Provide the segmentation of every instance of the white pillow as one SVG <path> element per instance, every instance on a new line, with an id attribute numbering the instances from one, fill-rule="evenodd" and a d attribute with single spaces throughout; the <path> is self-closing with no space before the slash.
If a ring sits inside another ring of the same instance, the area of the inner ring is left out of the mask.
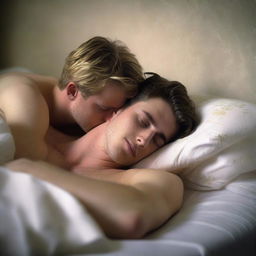
<path id="1" fill-rule="evenodd" d="M 251 171 L 256 169 L 256 105 L 238 100 L 232 99 L 212 99 L 201 102 L 198 108 L 199 114 L 201 118 L 201 122 L 195 131 L 190 135 L 165 146 L 161 149 L 135 165 L 134 168 L 144 168 L 165 169 L 172 171 L 179 172 L 188 187 L 200 190 L 209 190 L 220 189 L 236 177 L 242 173 Z"/>

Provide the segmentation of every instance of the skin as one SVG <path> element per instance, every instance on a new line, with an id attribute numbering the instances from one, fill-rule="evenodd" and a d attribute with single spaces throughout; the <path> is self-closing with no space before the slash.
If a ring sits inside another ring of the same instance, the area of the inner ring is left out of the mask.
<path id="1" fill-rule="evenodd" d="M 0 112 L 7 122 L 15 138 L 16 152 L 15 158 L 24 157 L 47 160 L 51 152 L 46 143 L 45 138 L 49 125 L 61 130 L 70 130 L 77 128 L 77 124 L 86 132 L 94 127 L 110 118 L 113 112 L 120 108 L 127 99 L 125 91 L 117 84 L 113 82 L 108 82 L 106 86 L 100 93 L 84 98 L 74 83 L 70 82 L 64 90 L 60 90 L 57 86 L 57 80 L 53 78 L 27 73 L 8 73 L 0 76 Z"/>
<path id="2" fill-rule="evenodd" d="M 72 171 L 79 169 L 96 168 L 104 169 L 109 168 L 123 168 L 128 167 L 142 159 L 158 149 L 169 141 L 176 132 L 177 129 L 175 116 L 169 105 L 163 100 L 159 98 L 153 98 L 146 101 L 141 101 L 121 110 L 114 114 L 109 120 L 93 129 L 85 135 L 78 139 L 73 140 L 62 136 L 58 137 L 58 133 L 54 132 L 48 133 L 47 141 L 56 151 L 60 153 L 58 160 L 63 160 L 56 162 L 52 159 L 57 165 L 64 167 Z"/>
<path id="3" fill-rule="evenodd" d="M 145 101 L 138 102 L 113 116 L 112 120 L 106 124 L 107 126 L 107 132 L 105 146 L 106 144 L 106 150 L 112 159 L 123 166 L 129 166 L 147 156 L 161 147 L 169 141 L 175 133 L 177 129 L 176 120 L 172 110 L 166 102 L 159 98 L 153 98 Z"/>
<path id="4" fill-rule="evenodd" d="M 121 166 L 133 164 L 159 148 L 171 139 L 177 129 L 174 115 L 168 104 L 161 99 L 155 98 L 135 104 L 119 112 L 108 121 L 92 130 L 81 138 L 75 141 L 67 139 L 58 149 L 63 158 L 72 165 L 71 172 L 46 162 L 21 159 L 5 164 L 10 170 L 28 173 L 36 177 L 54 184 L 68 191 L 78 198 L 87 208 L 105 232 L 107 236 L 115 238 L 141 238 L 167 221 L 182 206 L 183 188 L 181 180 L 174 174 L 165 171 L 145 169 L 130 169 L 126 170 L 120 169 Z M 127 140 L 134 145 L 134 151 L 127 145 Z M 162 142 L 163 134 L 166 138 L 166 142 Z M 145 112 L 149 113 L 152 118 L 149 118 Z M 56 137 L 56 143 L 61 138 Z M 89 161 L 94 156 L 93 161 Z"/>
<path id="5" fill-rule="evenodd" d="M 128 98 L 123 88 L 119 86 L 119 84 L 113 80 L 111 82 L 107 82 L 106 86 L 103 90 L 96 94 L 90 96 L 85 99 L 78 89 L 74 83 L 69 83 L 67 88 L 68 92 L 68 97 L 71 103 L 70 107 L 71 117 L 72 117 L 71 124 L 76 123 L 85 131 L 87 132 L 98 125 L 108 120 L 112 115 L 116 111 L 121 108 Z"/>

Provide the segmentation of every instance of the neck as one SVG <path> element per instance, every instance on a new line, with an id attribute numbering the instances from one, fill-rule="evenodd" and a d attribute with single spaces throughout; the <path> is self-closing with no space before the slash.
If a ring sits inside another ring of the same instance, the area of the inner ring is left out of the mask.
<path id="1" fill-rule="evenodd" d="M 87 169 L 91 168 L 104 169 L 117 168 L 121 166 L 114 162 L 108 155 L 105 149 L 105 136 L 106 122 L 105 124 L 100 125 L 93 129 L 85 135 L 78 139 L 68 142 L 59 145 L 59 150 L 66 162 L 70 169 L 73 170 L 79 168 Z"/>

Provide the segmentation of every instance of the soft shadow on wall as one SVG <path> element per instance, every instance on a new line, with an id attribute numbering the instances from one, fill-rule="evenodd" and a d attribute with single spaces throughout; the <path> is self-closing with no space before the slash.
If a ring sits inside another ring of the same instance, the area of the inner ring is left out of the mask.
<path id="1" fill-rule="evenodd" d="M 10 62 L 9 54 L 8 54 L 10 50 L 9 48 L 10 38 L 8 38 L 10 34 L 9 32 L 11 21 L 12 21 L 10 15 L 11 10 L 10 5 L 8 1 L 1 1 L 1 6 L 0 25 L 0 34 L 1 38 L 0 49 L 0 69 L 6 68 L 7 67 L 12 66 L 12 64 L 14 63 Z"/>
<path id="2" fill-rule="evenodd" d="M 0 67 L 20 66 L 28 68 L 35 72 L 48 75 L 59 76 L 66 56 L 71 50 L 92 36 L 100 35 L 124 41 L 136 55 L 146 71 L 155 71 L 170 79 L 179 80 L 188 86 L 189 90 L 193 93 L 211 94 L 224 97 L 234 97 L 256 102 L 256 71 L 256 2 L 252 0 L 245 1 L 241 0 L 206 0 L 202 1 L 196 0 L 133 0 L 129 1 L 115 0 L 53 0 L 35 1 L 23 0 L 19 1 L 1 1 L 1 30 L 2 38 Z"/>

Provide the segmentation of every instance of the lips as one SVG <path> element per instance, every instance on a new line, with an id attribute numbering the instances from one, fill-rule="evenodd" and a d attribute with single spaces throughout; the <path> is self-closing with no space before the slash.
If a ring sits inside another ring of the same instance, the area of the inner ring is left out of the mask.
<path id="1" fill-rule="evenodd" d="M 128 146 L 128 148 L 133 157 L 136 157 L 136 150 L 134 145 L 127 139 L 125 139 L 126 142 Z"/>

